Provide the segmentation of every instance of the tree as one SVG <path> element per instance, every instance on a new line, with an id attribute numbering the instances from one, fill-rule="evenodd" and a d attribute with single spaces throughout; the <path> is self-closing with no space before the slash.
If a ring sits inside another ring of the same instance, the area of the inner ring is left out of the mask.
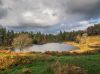
<path id="1" fill-rule="evenodd" d="M 92 36 L 93 35 L 100 35 L 100 24 L 96 24 L 96 25 L 88 27 L 87 30 L 88 35 Z"/>
<path id="2" fill-rule="evenodd" d="M 77 35 L 76 38 L 76 42 L 79 43 L 80 43 L 81 35 Z"/>
<path id="3" fill-rule="evenodd" d="M 86 49 L 87 51 L 88 47 L 88 34 L 86 33 L 84 33 L 81 38 L 80 40 L 80 44 L 79 42 L 81 48 L 85 50 Z"/>
<path id="4" fill-rule="evenodd" d="M 20 34 L 15 38 L 13 40 L 13 45 L 15 48 L 19 48 L 21 52 L 23 48 L 32 44 L 32 38 L 27 34 Z"/>

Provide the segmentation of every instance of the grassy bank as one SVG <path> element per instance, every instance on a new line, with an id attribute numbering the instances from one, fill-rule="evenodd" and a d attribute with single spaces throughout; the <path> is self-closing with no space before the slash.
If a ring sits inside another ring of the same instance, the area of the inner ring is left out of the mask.
<path id="1" fill-rule="evenodd" d="M 7 54 L 3 53 L 0 53 L 0 58 L 3 57 L 3 58 L 7 57 L 8 58 L 7 56 L 9 56 L 10 59 L 14 59 L 16 61 L 14 62 L 9 62 L 9 60 L 8 59 L 6 63 L 10 63 L 10 65 L 7 67 L 6 65 L 6 69 L 0 71 L 2 71 L 0 74 L 25 74 L 22 72 L 27 71 L 25 72 L 29 71 L 28 72 L 32 71 L 31 72 L 30 74 L 54 74 L 52 69 L 50 69 L 50 67 L 54 62 L 58 61 L 63 65 L 69 64 L 77 66 L 85 69 L 86 71 L 87 69 L 87 74 L 100 74 L 100 54 L 88 55 L 78 55 L 74 56 L 76 55 L 62 56 L 53 56 L 40 53 L 36 54 L 38 53 L 26 53 L 28 54 L 24 53 L 20 53 L 20 57 L 18 55 L 18 54 L 15 55 L 11 54 L 5 53 Z M 18 59 L 20 58 L 21 58 L 22 59 Z"/>
<path id="2" fill-rule="evenodd" d="M 83 43 L 70 42 L 64 42 L 65 44 L 69 44 L 80 48 L 80 50 L 75 50 L 71 52 L 76 52 L 81 53 L 93 50 L 99 49 L 100 51 L 100 35 L 96 35 L 98 36 L 88 36 L 86 40 L 86 43 L 84 44 L 85 43 L 81 44 Z"/>

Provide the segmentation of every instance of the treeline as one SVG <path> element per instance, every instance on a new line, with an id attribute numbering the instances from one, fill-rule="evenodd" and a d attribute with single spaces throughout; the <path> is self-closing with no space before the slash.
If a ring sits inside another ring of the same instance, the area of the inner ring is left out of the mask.
<path id="1" fill-rule="evenodd" d="M 0 31 L 0 45 L 6 46 L 10 46 L 12 43 L 13 39 L 15 36 L 15 34 L 13 30 L 11 31 L 9 31 L 3 28 L 1 28 Z"/>
<path id="2" fill-rule="evenodd" d="M 87 30 L 88 35 L 91 35 L 89 36 L 94 35 L 100 35 L 100 24 L 96 24 L 96 25 L 88 27 Z"/>
<path id="3" fill-rule="evenodd" d="M 87 30 L 83 31 L 79 30 L 81 31 L 64 32 L 59 31 L 61 32 L 55 35 L 51 34 L 44 34 L 40 32 L 38 32 L 35 34 L 32 32 L 22 32 L 14 33 L 13 29 L 12 31 L 9 31 L 3 28 L 0 29 L 0 45 L 5 46 L 11 46 L 14 38 L 20 34 L 24 34 L 22 33 L 27 34 L 32 38 L 32 43 L 35 44 L 41 44 L 49 42 L 56 42 L 71 41 L 75 41 L 77 36 L 79 35 L 82 36 L 82 34 L 87 33 L 89 35 L 100 35 L 100 24 L 98 24 L 87 28 Z"/>

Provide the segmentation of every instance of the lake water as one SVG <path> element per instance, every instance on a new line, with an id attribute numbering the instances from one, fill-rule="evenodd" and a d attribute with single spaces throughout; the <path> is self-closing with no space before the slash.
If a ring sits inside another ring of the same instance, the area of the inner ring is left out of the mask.
<path id="1" fill-rule="evenodd" d="M 36 52 L 40 52 L 53 51 L 58 51 L 59 52 L 73 50 L 77 49 L 79 48 L 71 45 L 70 45 L 62 43 L 46 43 L 48 44 L 38 45 L 33 45 L 32 47 L 28 47 L 23 50 L 23 51 L 28 52 L 32 51 Z M 16 49 L 16 51 L 20 51 L 18 50 Z"/>

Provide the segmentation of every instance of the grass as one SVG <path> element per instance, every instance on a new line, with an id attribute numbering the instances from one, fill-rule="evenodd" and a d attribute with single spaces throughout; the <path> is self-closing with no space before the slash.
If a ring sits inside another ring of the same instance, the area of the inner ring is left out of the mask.
<path id="1" fill-rule="evenodd" d="M 0 53 L 0 57 L 4 56 L 8 56 L 8 54 Z"/>
<path id="2" fill-rule="evenodd" d="M 4 74 L 21 74 L 23 69 L 26 68 L 32 69 L 32 74 L 40 74 L 47 69 L 48 65 L 47 67 L 48 63 L 47 62 L 37 61 L 39 62 L 34 62 L 31 64 L 20 66 L 16 67 L 12 69 L 5 70 L 3 73 Z"/>
<path id="3" fill-rule="evenodd" d="M 98 36 L 89 36 L 87 37 L 85 42 L 87 42 L 85 44 L 83 43 L 69 42 L 65 42 L 63 43 L 74 45 L 72 46 L 76 46 L 80 48 L 80 51 L 79 49 L 70 51 L 73 52 L 82 53 L 93 50 L 100 49 L 100 35 L 96 35 Z M 94 47 L 96 48 L 91 48 Z M 84 41 L 84 40 L 83 39 L 83 41 Z M 98 48 L 97 49 L 97 47 L 98 47 Z"/>
<path id="4" fill-rule="evenodd" d="M 9 60 L 9 61 L 5 62 L 8 63 L 8 62 L 12 64 L 14 60 L 11 62 L 10 62 L 10 59 L 9 57 L 13 57 L 11 58 L 16 60 L 20 59 L 19 60 L 21 61 L 15 62 L 13 63 L 17 64 L 18 64 L 17 66 L 9 67 L 0 73 L 1 74 L 54 74 L 54 73 L 50 66 L 51 65 L 55 62 L 58 61 L 63 65 L 70 64 L 83 68 L 86 70 L 87 70 L 87 74 L 100 74 L 100 53 L 91 54 L 91 56 L 89 53 L 85 55 L 86 54 L 82 55 L 59 55 L 61 56 L 53 55 L 51 56 L 40 53 L 17 53 L 17 54 L 13 52 L 0 51 L 0 57 L 2 59 L 1 57 L 4 57 L 5 58 L 5 55 L 8 59 L 6 59 L 4 60 Z M 92 46 L 90 45 L 100 44 L 100 36 L 90 36 L 92 37 L 88 37 L 88 45 L 89 45 Z M 70 44 L 77 46 L 79 46 L 79 44 L 72 42 L 67 42 Z M 26 64 L 27 61 L 30 61 L 31 59 L 31 64 L 30 62 Z M 83 47 L 85 46 L 81 47 L 80 48 L 84 51 Z M 25 72 L 32 72 L 30 73 L 23 73 Z M 17 59 L 15 57 L 16 55 L 17 57 Z M 24 64 L 20 64 L 22 63 L 24 62 Z M 8 65 L 9 66 L 10 64 L 8 64 Z M 8 58 L 7 56 L 9 56 Z M 21 56 L 18 56 L 19 55 Z"/>
<path id="5" fill-rule="evenodd" d="M 53 74 L 53 73 L 49 68 L 49 67 L 53 62 L 58 61 L 62 64 L 64 65 L 65 64 L 73 64 L 80 67 L 85 69 L 86 71 L 87 69 L 87 74 L 100 74 L 100 54 L 95 54 L 93 55 L 79 55 L 73 56 L 75 55 L 71 56 L 72 55 L 68 56 L 58 56 L 60 57 L 56 56 L 52 56 L 51 59 L 53 60 L 41 60 L 41 59 L 33 61 L 31 64 L 20 65 L 12 68 L 10 70 L 10 68 L 6 70 L 4 70 L 2 74 L 22 74 L 23 69 L 27 68 L 32 70 L 32 73 L 30 74 Z"/>
<path id="6" fill-rule="evenodd" d="M 85 69 L 86 70 L 88 70 L 88 74 L 100 74 L 100 54 L 97 54 L 93 55 L 87 55 L 73 56 L 64 56 L 58 57 L 54 57 L 55 59 L 60 61 L 61 63 L 66 64 L 66 63 L 69 64 L 73 64 L 81 67 Z"/>

